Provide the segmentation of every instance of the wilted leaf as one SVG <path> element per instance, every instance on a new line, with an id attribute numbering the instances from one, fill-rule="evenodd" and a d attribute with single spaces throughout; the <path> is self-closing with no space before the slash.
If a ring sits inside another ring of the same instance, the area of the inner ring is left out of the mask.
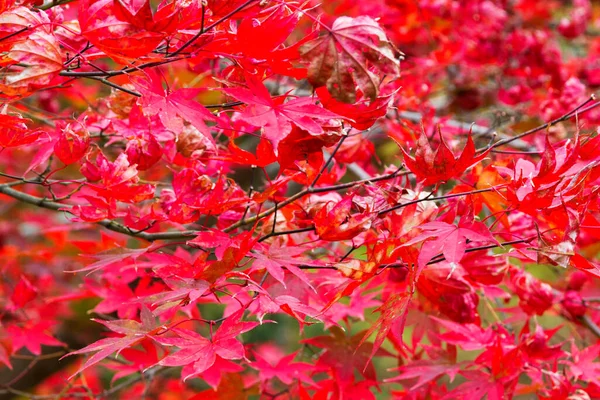
<path id="1" fill-rule="evenodd" d="M 348 17 L 340 17 L 335 20 L 331 28 L 321 37 L 306 44 L 301 50 L 304 59 L 309 62 L 308 79 L 314 87 L 326 86 L 333 97 L 343 102 L 352 103 L 356 102 L 356 85 L 360 88 L 366 97 L 375 100 L 379 93 L 380 77 L 384 75 L 393 78 L 399 76 L 399 62 L 395 55 L 394 51 L 383 30 L 372 18 L 364 16 L 354 18 Z"/>

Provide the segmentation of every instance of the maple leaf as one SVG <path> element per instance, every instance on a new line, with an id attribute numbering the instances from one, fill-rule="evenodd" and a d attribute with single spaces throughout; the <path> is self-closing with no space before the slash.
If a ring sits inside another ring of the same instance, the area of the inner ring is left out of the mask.
<path id="1" fill-rule="evenodd" d="M 368 362 L 374 354 L 390 356 L 388 352 L 377 348 L 369 343 L 362 342 L 365 335 L 363 331 L 351 336 L 347 334 L 339 327 L 331 327 L 329 330 L 331 334 L 324 336 L 319 336 L 308 339 L 302 340 L 302 343 L 310 344 L 319 348 L 325 349 L 325 351 L 319 358 L 317 362 L 317 367 L 323 365 L 331 368 L 334 373 L 336 378 L 342 382 L 346 382 L 354 378 L 354 369 L 356 368 L 365 379 L 376 381 L 376 371 L 374 366 Z"/>
<path id="2" fill-rule="evenodd" d="M 144 301 L 150 302 L 153 307 L 159 305 L 153 312 L 158 315 L 171 308 L 179 305 L 183 306 L 194 302 L 206 292 L 210 286 L 208 282 L 201 280 L 197 280 L 188 278 L 174 277 L 169 278 L 163 278 L 163 282 L 169 287 L 170 291 L 153 294 L 144 298 Z"/>
<path id="3" fill-rule="evenodd" d="M 451 384 L 459 371 L 461 366 L 456 364 L 442 363 L 437 362 L 437 360 L 419 360 L 399 368 L 400 374 L 393 378 L 387 379 L 386 382 L 390 382 L 406 380 L 418 378 L 417 382 L 409 388 L 413 391 L 426 384 L 437 379 L 440 375 L 448 375 L 450 379 Z"/>
<path id="4" fill-rule="evenodd" d="M 356 18 L 346 17 L 340 17 L 335 20 L 331 28 L 326 28 L 326 33 L 321 37 L 311 41 L 301 48 L 301 53 L 304 59 L 309 62 L 308 73 L 308 81 L 317 88 L 325 85 L 334 98 L 346 103 L 354 103 L 356 99 L 356 84 L 367 97 L 374 101 L 379 93 L 380 80 L 379 76 L 386 75 L 393 79 L 399 75 L 399 60 L 395 57 L 393 46 L 388 40 L 382 28 L 371 17 L 361 16 Z M 377 71 L 378 75 L 374 74 L 371 70 Z"/>
<path id="5" fill-rule="evenodd" d="M 228 373 L 223 375 L 217 388 L 201 391 L 188 400 L 226 400 L 249 399 L 258 393 L 258 389 L 256 385 L 252 385 L 249 387 L 244 383 L 243 376 L 238 373 Z"/>
<path id="6" fill-rule="evenodd" d="M 114 15 L 121 20 L 129 23 L 138 29 L 155 32 L 171 33 L 178 28 L 178 23 L 181 21 L 176 17 L 181 17 L 181 7 L 189 7 L 192 5 L 181 2 L 162 2 L 159 4 L 155 14 L 153 14 L 151 5 L 149 0 L 114 0 Z"/>
<path id="7" fill-rule="evenodd" d="M 131 260 L 135 261 L 135 260 L 153 248 L 149 247 L 147 248 L 136 249 L 122 248 L 118 248 L 114 250 L 92 255 L 87 255 L 87 257 L 98 259 L 99 260 L 81 269 L 76 270 L 72 272 L 87 272 L 91 273 L 110 266 L 119 265 L 123 265 L 126 261 Z"/>
<path id="8" fill-rule="evenodd" d="M 441 130 L 438 124 L 438 131 L 441 143 L 435 152 L 432 150 L 427 137 L 422 131 L 417 143 L 415 158 L 410 157 L 408 153 L 401 147 L 404 157 L 404 162 L 407 168 L 416 175 L 416 176 L 424 185 L 439 184 L 460 176 L 469 168 L 485 158 L 491 149 L 481 152 L 478 156 L 471 134 L 469 134 L 466 145 L 460 156 L 456 158 L 445 142 L 441 133 Z"/>
<path id="9" fill-rule="evenodd" d="M 484 398 L 492 400 L 500 400 L 505 398 L 506 392 L 503 383 L 495 381 L 492 375 L 486 372 L 477 370 L 478 371 L 461 371 L 461 375 L 464 375 L 467 381 L 449 393 L 445 398 L 450 399 L 480 400 Z"/>
<path id="10" fill-rule="evenodd" d="M 222 158 L 233 163 L 263 168 L 277 160 L 271 142 L 263 139 L 259 143 L 256 149 L 256 154 L 249 151 L 244 150 L 237 146 L 233 140 L 230 141 L 228 148 L 230 154 Z"/>
<path id="11" fill-rule="evenodd" d="M 287 96 L 272 97 L 265 86 L 255 78 L 249 77 L 246 80 L 249 89 L 239 87 L 224 89 L 226 93 L 247 104 L 242 114 L 243 118 L 252 125 L 262 127 L 264 136 L 272 142 L 274 150 L 278 148 L 279 142 L 292 132 L 292 124 L 311 133 L 316 135 L 324 133 L 322 123 L 339 116 L 315 104 L 314 100 L 310 98 L 298 98 L 286 101 Z"/>
<path id="12" fill-rule="evenodd" d="M 554 360 L 566 355 L 566 352 L 561 349 L 562 343 L 554 345 L 549 345 L 549 342 L 556 333 L 562 328 L 560 325 L 556 328 L 549 330 L 544 330 L 541 326 L 536 324 L 534 332 L 530 332 L 530 328 L 529 325 L 525 325 L 519 336 L 521 342 L 520 347 L 523 351 L 528 363 L 531 365 L 539 364 L 546 360 Z"/>
<path id="13" fill-rule="evenodd" d="M 72 355 L 96 352 L 68 379 L 71 379 L 82 371 L 99 362 L 115 352 L 118 354 L 123 350 L 136 344 L 149 337 L 160 329 L 162 329 L 157 323 L 151 311 L 147 308 L 143 306 L 140 316 L 141 322 L 133 320 L 124 320 L 104 321 L 93 319 L 94 321 L 102 324 L 114 332 L 124 336 L 104 338 L 81 349 L 67 354 L 60 359 Z"/>
<path id="14" fill-rule="evenodd" d="M 125 348 L 119 354 L 130 363 L 113 362 L 109 364 L 111 368 L 118 372 L 114 375 L 111 380 L 113 383 L 119 379 L 135 373 L 140 373 L 152 366 L 157 364 L 159 360 L 159 357 L 156 344 L 148 338 L 144 338 L 140 343 L 143 350 L 132 348 Z"/>
<path id="15" fill-rule="evenodd" d="M 232 361 L 224 359 L 217 355 L 215 363 L 201 374 L 201 378 L 209 385 L 216 390 L 223 378 L 230 372 L 235 373 L 239 373 L 244 371 L 244 367 Z"/>
<path id="16" fill-rule="evenodd" d="M 286 356 L 273 359 L 273 357 L 266 358 L 255 352 L 254 355 L 257 361 L 252 362 L 251 366 L 259 371 L 259 378 L 264 383 L 274 378 L 279 379 L 284 385 L 290 385 L 296 380 L 313 386 L 316 383 L 305 373 L 311 372 L 315 369 L 314 365 L 301 362 L 293 362 L 294 358 L 297 356 L 298 352 L 293 353 Z"/>
<path id="17" fill-rule="evenodd" d="M 549 135 L 546 135 L 545 142 L 545 148 L 540 161 L 537 167 L 537 173 L 534 180 L 536 186 L 538 187 L 546 183 L 551 183 L 571 175 L 578 172 L 578 169 L 571 169 L 578 160 L 580 151 L 580 145 L 579 136 L 577 133 L 574 140 L 569 139 L 564 142 L 562 146 L 555 148 L 550 142 Z"/>
<path id="18" fill-rule="evenodd" d="M 11 147 L 16 147 L 33 143 L 38 139 L 41 133 L 40 131 L 33 131 L 29 129 L 26 124 L 27 120 L 14 116 L 0 113 L 0 147 L 4 148 Z"/>
<path id="19" fill-rule="evenodd" d="M 476 358 L 475 364 L 479 369 L 471 371 L 460 371 L 461 375 L 467 377 L 468 381 L 451 393 L 454 395 L 465 394 L 470 398 L 477 399 L 475 392 L 480 390 L 487 393 L 489 398 L 502 399 L 506 397 L 511 398 L 518 379 L 527 366 L 526 359 L 521 349 L 515 347 L 513 341 L 514 340 L 508 332 L 500 327 L 500 332 L 494 332 L 495 337 L 491 345 L 487 346 L 482 354 Z M 483 396 L 480 392 L 478 396 Z"/>
<path id="20" fill-rule="evenodd" d="M 441 312 L 453 320 L 459 322 L 464 323 L 479 322 L 479 316 L 477 312 L 477 308 L 479 301 L 479 296 L 463 276 L 465 272 L 461 265 L 451 264 L 444 261 L 429 267 L 422 272 L 416 285 L 419 292 L 422 295 L 428 300 Z"/>
<path id="21" fill-rule="evenodd" d="M 431 316 L 430 318 L 448 330 L 446 333 L 440 334 L 437 335 L 440 339 L 448 343 L 459 346 L 466 351 L 478 350 L 486 348 L 491 345 L 495 336 L 493 329 L 484 329 L 475 324 L 461 324 Z"/>
<path id="22" fill-rule="evenodd" d="M 209 176 L 200 174 L 196 169 L 187 168 L 174 175 L 173 183 L 173 189 L 179 200 L 192 208 L 200 210 L 205 214 L 219 214 L 231 209 L 233 206 L 244 204 L 248 202 L 246 194 L 230 181 L 219 176 L 214 183 Z"/>
<path id="23" fill-rule="evenodd" d="M 200 374 L 209 368 L 215 363 L 217 355 L 225 359 L 232 360 L 245 359 L 245 354 L 243 344 L 237 340 L 237 336 L 258 326 L 258 322 L 252 322 L 242 321 L 243 309 L 229 316 L 225 320 L 209 340 L 194 331 L 183 329 L 175 329 L 171 330 L 179 337 L 153 337 L 156 341 L 164 345 L 179 347 L 178 351 L 169 355 L 160 361 L 158 365 L 169 366 L 184 366 L 181 377 L 185 380 L 192 376 Z"/>
<path id="24" fill-rule="evenodd" d="M 600 266 L 596 263 L 591 261 L 576 253 L 571 257 L 570 262 L 572 266 L 580 270 L 597 277 L 600 277 Z"/>
<path id="25" fill-rule="evenodd" d="M 267 313 L 276 313 L 281 311 L 284 312 L 297 320 L 300 326 L 310 325 L 314 322 L 306 321 L 306 317 L 309 317 L 314 320 L 320 321 L 322 312 L 320 312 L 299 299 L 295 297 L 288 295 L 271 296 L 266 293 L 261 293 L 258 297 L 258 299 L 250 305 L 250 309 L 254 312 L 261 323 Z"/>
<path id="26" fill-rule="evenodd" d="M 276 9 L 269 9 L 270 13 L 265 19 L 251 18 L 246 18 L 242 19 L 235 33 L 231 38 L 229 44 L 231 52 L 235 53 L 240 52 L 249 58 L 258 59 L 271 59 L 276 53 L 275 49 L 281 46 L 293 31 L 297 24 L 299 19 L 299 13 L 286 14 L 285 9 L 288 8 L 282 6 L 282 10 Z"/>
<path id="27" fill-rule="evenodd" d="M 80 169 L 83 175 L 91 182 L 101 181 L 97 184 L 88 183 L 88 185 L 101 196 L 107 199 L 114 199 L 125 202 L 134 203 L 142 201 L 152 197 L 154 194 L 154 186 L 150 184 L 138 184 L 139 179 L 138 174 L 137 167 L 129 163 L 126 153 L 121 153 L 114 162 L 110 162 L 103 153 L 99 153 L 96 158 L 96 165 L 92 164 L 89 160 L 85 161 Z"/>
<path id="28" fill-rule="evenodd" d="M 416 277 L 417 279 L 427 263 L 440 253 L 444 256 L 445 260 L 451 264 L 458 264 L 464 256 L 467 245 L 467 241 L 485 243 L 498 243 L 496 242 L 486 225 L 480 222 L 469 221 L 470 218 L 461 218 L 458 226 L 440 221 L 431 222 L 418 226 L 422 233 L 400 246 L 403 247 L 409 246 L 421 242 L 425 242 L 420 251 L 418 258 L 418 266 Z"/>
<path id="29" fill-rule="evenodd" d="M 47 14 L 43 12 L 37 12 L 24 6 L 18 6 L 4 12 L 0 13 L 0 38 L 11 39 L 0 41 L 0 51 L 9 51 L 14 44 L 24 40 L 34 30 L 40 30 L 46 33 L 51 33 L 50 20 Z"/>
<path id="30" fill-rule="evenodd" d="M 5 56 L 14 63 L 5 69 L 8 70 L 0 75 L 0 91 L 2 95 L 13 96 L 19 96 L 26 95 L 34 90 L 49 84 L 53 78 L 57 76 L 63 66 L 63 59 L 58 41 L 53 34 L 40 31 L 35 31 L 27 37 L 27 39 L 16 43 Z"/>
<path id="31" fill-rule="evenodd" d="M 315 230 L 317 234 L 322 240 L 335 241 L 350 239 L 367 230 L 371 227 L 372 221 L 377 217 L 375 213 L 366 212 L 359 214 L 351 214 L 353 203 L 352 196 L 347 196 L 336 204 L 329 202 L 319 209 L 314 218 Z"/>
<path id="32" fill-rule="evenodd" d="M 65 344 L 56 339 L 48 333 L 51 326 L 56 324 L 52 321 L 29 321 L 21 326 L 11 325 L 6 328 L 12 339 L 13 353 L 24 347 L 36 356 L 42 354 L 41 345 L 56 346 L 65 346 Z"/>
<path id="33" fill-rule="evenodd" d="M 147 54 L 156 48 L 165 35 L 161 33 L 146 31 L 120 19 L 116 15 L 123 15 L 123 6 L 116 8 L 114 0 L 106 0 L 94 1 L 88 0 L 80 3 L 78 18 L 82 35 L 104 53 L 119 62 L 127 63 L 127 61 Z"/>
<path id="34" fill-rule="evenodd" d="M 394 92 L 385 95 L 381 95 L 374 100 L 369 102 L 362 98 L 362 93 L 357 93 L 357 102 L 354 104 L 349 104 L 336 100 L 325 87 L 319 87 L 315 91 L 322 103 L 323 107 L 339 115 L 347 118 L 350 125 L 357 130 L 366 130 L 373 126 L 378 119 L 385 116 L 394 99 Z"/>
<path id="35" fill-rule="evenodd" d="M 378 292 L 364 293 L 358 290 L 357 290 L 352 292 L 349 297 L 350 299 L 350 304 L 343 304 L 339 302 L 335 303 L 327 312 L 327 316 L 333 321 L 341 321 L 343 320 L 348 321 L 350 317 L 363 321 L 365 320 L 365 314 L 367 309 L 381 306 L 381 301 L 376 299 Z"/>
<path id="36" fill-rule="evenodd" d="M 202 249 L 214 249 L 214 252 L 218 259 L 222 259 L 226 249 L 238 242 L 235 238 L 230 237 L 230 235 L 218 230 L 207 230 L 199 233 L 195 238 L 187 242 L 188 245 L 201 248 Z"/>
<path id="37" fill-rule="evenodd" d="M 0 14 L 7 10 L 13 6 L 15 2 L 15 0 L 1 0 L 0 3 Z"/>
<path id="38" fill-rule="evenodd" d="M 383 343 L 394 323 L 399 323 L 399 331 L 400 337 L 403 332 L 409 307 L 411 303 L 412 297 L 410 293 L 406 292 L 390 296 L 380 307 L 375 310 L 380 312 L 380 316 L 377 321 L 367 332 L 362 338 L 359 344 L 363 344 L 370 335 L 377 331 L 376 337 L 369 356 L 365 361 L 365 368 L 367 368 L 368 364 L 378 351 Z"/>
<path id="39" fill-rule="evenodd" d="M 46 136 L 46 137 L 42 136 L 36 146 L 38 149 L 37 153 L 32 160 L 25 173 L 27 173 L 33 170 L 43 163 L 47 161 L 52 155 L 54 150 L 54 146 L 55 142 L 50 137 Z"/>
<path id="40" fill-rule="evenodd" d="M 206 121 L 214 121 L 215 118 L 211 112 L 199 103 L 193 100 L 203 89 L 185 88 L 171 91 L 170 89 L 163 89 L 160 76 L 156 73 L 146 73 L 146 79 L 139 77 L 135 77 L 131 78 L 131 82 L 142 95 L 138 102 L 147 116 L 158 115 L 163 125 L 174 133 L 179 134 L 183 128 L 182 118 L 192 124 L 199 132 L 205 136 L 214 147 L 215 143 L 209 129 L 206 124 Z"/>
<path id="41" fill-rule="evenodd" d="M 131 164 L 135 164 L 138 170 L 141 171 L 147 170 L 159 161 L 163 155 L 163 151 L 160 145 L 153 135 L 149 134 L 141 134 L 135 136 L 129 137 L 126 149 L 127 157 Z"/>
<path id="42" fill-rule="evenodd" d="M 137 297 L 134 293 L 130 286 L 119 280 L 112 280 L 103 284 L 100 284 L 90 279 L 86 279 L 85 283 L 85 287 L 89 290 L 90 294 L 103 299 L 103 300 L 94 307 L 92 311 L 98 314 L 109 314 L 116 311 L 119 319 L 130 319 L 135 318 L 140 308 L 140 303 L 138 302 L 131 304 L 131 299 Z M 143 287 L 143 282 L 148 280 L 142 280 L 136 288 L 136 292 L 141 284 Z"/>
<path id="43" fill-rule="evenodd" d="M 240 234 L 229 239 L 229 241 L 222 241 L 224 234 L 214 236 L 210 235 L 206 236 L 201 233 L 196 241 L 189 241 L 195 245 L 201 244 L 207 247 L 216 246 L 215 254 L 218 254 L 218 260 L 205 262 L 198 259 L 199 262 L 194 264 L 199 267 L 195 272 L 194 278 L 207 281 L 213 284 L 235 268 L 238 264 L 247 254 L 252 247 L 257 243 L 258 237 L 253 237 L 254 229 Z"/>
<path id="44" fill-rule="evenodd" d="M 90 137 L 89 133 L 85 127 L 81 122 L 78 121 L 74 124 L 70 124 L 60 131 L 59 137 L 54 146 L 54 153 L 64 164 L 69 165 L 78 161 L 85 156 L 89 148 L 90 142 Z"/>
<path id="45" fill-rule="evenodd" d="M 572 342 L 571 347 L 572 361 L 570 360 L 562 363 L 568 365 L 567 376 L 571 376 L 576 379 L 593 382 L 598 385 L 600 385 L 600 362 L 596 361 L 600 353 L 600 344 L 589 346 L 579 350 L 576 345 Z"/>
<path id="46" fill-rule="evenodd" d="M 306 177 L 307 182 L 312 182 L 315 178 L 323 162 L 323 148 L 330 146 L 338 142 L 342 135 L 341 130 L 337 129 L 330 131 L 328 130 L 325 134 L 316 136 L 311 134 L 305 130 L 299 128 L 294 125 L 290 134 L 281 141 L 278 146 L 278 155 L 277 160 L 281 168 L 280 175 L 287 170 L 296 171 L 301 170 Z"/>
<path id="47" fill-rule="evenodd" d="M 307 276 L 298 266 L 300 265 L 319 266 L 324 264 L 313 260 L 309 260 L 295 257 L 306 252 L 309 249 L 299 246 L 281 246 L 281 242 L 276 242 L 268 246 L 261 246 L 253 249 L 251 256 L 256 259 L 252 266 L 252 271 L 263 269 L 267 270 L 271 276 L 281 283 L 285 288 L 284 269 L 286 269 L 312 288 L 312 286 Z"/>
<path id="48" fill-rule="evenodd" d="M 36 298 L 38 294 L 37 288 L 22 274 L 19 281 L 15 287 L 13 292 L 10 298 L 12 303 L 9 307 L 10 310 L 14 310 L 22 308 L 26 304 Z"/>

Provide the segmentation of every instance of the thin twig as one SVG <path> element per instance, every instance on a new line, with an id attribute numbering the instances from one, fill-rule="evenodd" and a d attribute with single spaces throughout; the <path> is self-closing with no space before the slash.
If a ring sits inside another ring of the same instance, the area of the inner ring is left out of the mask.
<path id="1" fill-rule="evenodd" d="M 174 57 L 180 54 L 184 50 L 196 41 L 200 36 L 209 31 L 216 26 L 221 23 L 227 20 L 237 13 L 239 12 L 249 5 L 258 0 L 248 0 L 236 8 L 210 25 L 205 28 L 203 27 L 191 38 L 180 47 L 176 51 L 169 55 L 170 57 Z M 202 19 L 202 25 L 204 24 L 204 13 Z"/>

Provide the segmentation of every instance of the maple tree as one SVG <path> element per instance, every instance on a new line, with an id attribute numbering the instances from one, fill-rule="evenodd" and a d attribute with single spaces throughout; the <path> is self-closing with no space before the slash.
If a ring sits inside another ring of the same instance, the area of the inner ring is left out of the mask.
<path id="1" fill-rule="evenodd" d="M 600 239 L 600 103 L 593 94 L 600 84 L 600 4 L 589 0 L 335 1 L 321 3 L 280 0 L 0 0 L 0 398 L 41 399 L 113 398 L 194 399 L 591 399 L 600 397 L 600 264 L 597 244 Z"/>

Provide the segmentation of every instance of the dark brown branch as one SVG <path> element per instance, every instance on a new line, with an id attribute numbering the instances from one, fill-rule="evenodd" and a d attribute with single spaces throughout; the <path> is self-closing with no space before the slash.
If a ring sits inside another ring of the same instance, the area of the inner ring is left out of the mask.
<path id="1" fill-rule="evenodd" d="M 95 80 L 100 82 L 106 85 L 134 96 L 136 97 L 140 97 L 143 96 L 139 93 L 135 91 L 131 90 L 119 85 L 112 82 L 105 78 L 103 78 L 92 76 L 87 76 L 84 78 Z"/>
<path id="2" fill-rule="evenodd" d="M 585 315 L 581 317 L 580 322 L 590 330 L 596 337 L 600 338 L 600 328 L 589 316 Z"/>
<path id="3" fill-rule="evenodd" d="M 92 393 L 68 393 L 68 397 L 77 398 L 91 398 L 99 399 L 106 398 L 111 399 L 118 392 L 135 384 L 136 383 L 141 381 L 148 377 L 163 373 L 169 369 L 162 367 L 160 367 L 150 369 L 145 372 L 130 378 L 121 383 L 116 385 L 110 389 L 101 392 L 96 394 Z M 38 395 L 26 392 L 9 387 L 6 387 L 0 390 L 0 394 L 9 393 L 31 400 L 53 400 L 61 397 L 67 393 L 44 395 Z"/>
<path id="4" fill-rule="evenodd" d="M 12 33 L 0 38 L 0 42 L 8 39 L 26 31 L 31 28 L 27 27 L 24 27 L 24 28 L 18 30 Z"/>
<path id="5" fill-rule="evenodd" d="M 577 115 L 584 113 L 600 105 L 600 101 L 591 105 L 588 104 L 596 100 L 595 95 L 592 94 L 587 100 L 580 104 L 572 110 L 561 116 L 549 122 L 536 127 L 529 130 L 513 137 L 500 140 L 491 145 L 490 148 L 494 149 L 500 146 L 508 144 L 527 136 L 540 131 L 548 128 L 556 124 L 567 120 L 572 118 Z M 583 108 L 588 105 L 589 107 Z"/>
<path id="6" fill-rule="evenodd" d="M 499 189 L 496 187 L 489 187 L 491 188 L 480 189 L 468 192 L 455 193 L 436 197 L 428 197 L 421 199 L 417 199 L 409 201 L 405 203 L 399 204 L 383 210 L 379 211 L 378 214 L 380 216 L 384 215 L 389 212 L 402 208 L 415 204 L 426 201 L 431 201 L 447 199 L 464 196 L 481 193 L 493 191 Z"/>
<path id="7" fill-rule="evenodd" d="M 523 243 L 527 243 L 535 239 L 537 237 L 532 237 L 525 239 L 519 239 L 495 244 L 480 246 L 469 248 L 465 250 L 465 253 L 469 253 L 484 250 L 507 246 L 517 244 Z M 426 264 L 429 265 L 439 263 L 445 260 L 445 258 L 442 254 L 438 254 L 430 261 Z"/>
<path id="8" fill-rule="evenodd" d="M 310 226 L 310 227 L 294 229 L 295 230 L 291 230 L 276 232 L 272 232 L 262 237 L 257 242 L 261 242 L 266 240 L 272 237 L 286 235 L 290 235 L 290 234 L 306 232 L 314 231 L 315 227 L 314 226 Z"/>
<path id="9" fill-rule="evenodd" d="M 136 66 L 131 67 L 119 70 L 101 71 L 76 71 L 64 70 L 59 73 L 60 76 L 77 77 L 111 77 L 133 73 L 133 72 L 170 63 L 188 58 L 190 56 L 180 56 L 182 57 L 172 58 L 166 60 L 150 62 Z"/>
<path id="10" fill-rule="evenodd" d="M 248 0 L 233 10 L 210 25 L 206 28 L 202 27 L 197 33 L 180 47 L 176 51 L 169 55 L 169 57 L 174 57 L 180 54 L 184 50 L 196 41 L 200 36 L 209 31 L 216 26 L 221 23 L 227 20 L 237 13 L 244 9 L 249 5 L 258 0 Z M 204 12 L 203 14 L 203 19 L 202 24 L 204 20 Z"/>
<path id="11" fill-rule="evenodd" d="M 313 188 L 317 183 L 320 178 L 324 172 L 328 167 L 332 161 L 334 157 L 339 150 L 346 139 L 347 137 L 345 134 L 338 142 L 336 146 L 332 152 L 328 157 L 326 161 L 319 171 L 317 175 L 309 186 L 308 188 L 309 190 Z"/>
<path id="12" fill-rule="evenodd" d="M 526 239 L 521 239 L 494 244 L 475 247 L 469 248 L 465 250 L 465 253 L 468 253 L 485 250 L 513 245 L 515 244 L 526 243 L 536 238 L 534 237 Z M 379 269 L 400 268 L 407 267 L 406 263 L 400 261 L 394 263 L 382 264 L 378 266 Z M 339 269 L 332 265 L 324 266 L 300 265 L 299 268 L 308 270 L 313 269 L 338 270 Z M 442 254 L 437 254 L 432 260 L 427 263 L 427 265 L 432 265 L 446 260 Z"/>
<path id="13" fill-rule="evenodd" d="M 197 231 L 185 231 L 165 232 L 151 233 L 140 231 L 136 231 L 115 221 L 109 220 L 103 220 L 96 223 L 108 229 L 120 233 L 149 241 L 163 240 L 180 239 L 190 238 L 197 235 Z M 0 185 L 0 193 L 7 195 L 21 202 L 56 211 L 64 211 L 70 213 L 71 206 L 49 200 L 44 198 L 33 196 L 11 188 L 11 184 Z"/>
<path id="14" fill-rule="evenodd" d="M 372 178 L 342 184 L 317 188 L 313 188 L 309 187 L 299 192 L 285 200 L 278 203 L 278 207 L 279 209 L 294 202 L 299 199 L 307 195 L 315 193 L 321 193 L 346 189 L 355 186 L 366 183 L 370 183 L 392 179 L 398 176 L 405 175 L 411 172 L 406 171 L 401 173 L 401 167 L 395 171 L 393 173 Z M 229 232 L 242 226 L 256 222 L 258 220 L 268 216 L 275 212 L 277 208 L 273 207 L 254 216 L 237 222 L 224 229 L 224 232 Z"/>

